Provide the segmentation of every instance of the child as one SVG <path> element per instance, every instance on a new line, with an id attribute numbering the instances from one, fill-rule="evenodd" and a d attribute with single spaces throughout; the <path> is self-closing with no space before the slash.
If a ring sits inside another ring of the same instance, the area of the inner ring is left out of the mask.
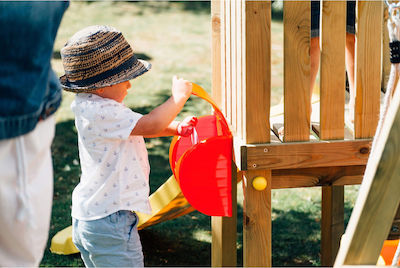
<path id="1" fill-rule="evenodd" d="M 134 211 L 150 214 L 151 209 L 148 197 L 149 193 L 149 174 L 150 170 L 147 152 L 143 137 L 153 137 L 169 135 L 190 135 L 197 122 L 196 118 L 190 117 L 181 122 L 173 121 L 191 94 L 191 85 L 188 81 L 174 77 L 172 85 L 172 96 L 165 102 L 146 115 L 136 113 L 121 104 L 132 84 L 128 81 L 150 70 L 150 64 L 136 58 L 130 46 L 119 31 L 109 26 L 90 26 L 74 34 L 61 51 L 65 74 L 59 79 L 65 90 L 78 93 L 71 107 L 75 115 L 75 123 L 78 133 L 79 153 L 82 171 L 80 182 L 72 193 L 73 242 L 79 250 L 86 266 L 144 266 L 142 249 L 137 229 L 138 219 Z"/>

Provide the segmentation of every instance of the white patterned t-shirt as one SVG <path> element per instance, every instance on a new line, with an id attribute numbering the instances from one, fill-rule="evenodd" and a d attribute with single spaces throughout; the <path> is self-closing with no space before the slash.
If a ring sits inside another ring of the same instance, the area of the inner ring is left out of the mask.
<path id="1" fill-rule="evenodd" d="M 120 210 L 131 210 L 151 214 L 151 207 L 149 201 L 149 177 L 150 169 L 147 151 L 144 140 L 142 136 L 130 136 L 131 132 L 142 115 L 134 112 L 122 104 L 113 100 L 88 93 L 78 93 L 70 107 L 75 115 L 75 123 L 78 134 L 78 140 L 79 154 L 82 174 L 79 183 L 74 190 L 72 196 L 72 217 L 81 220 L 93 220 L 102 218 Z"/>

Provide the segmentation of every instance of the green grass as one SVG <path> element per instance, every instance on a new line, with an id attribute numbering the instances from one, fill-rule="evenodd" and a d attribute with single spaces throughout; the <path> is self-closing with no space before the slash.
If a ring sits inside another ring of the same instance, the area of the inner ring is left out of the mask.
<path id="1" fill-rule="evenodd" d="M 139 78 L 132 81 L 132 88 L 125 102 L 128 107 L 140 113 L 147 113 L 170 96 L 171 77 L 175 74 L 202 85 L 209 92 L 211 83 L 211 30 L 209 2 L 72 2 L 63 19 L 55 45 L 54 58 L 52 64 L 59 76 L 63 74 L 59 51 L 72 34 L 84 27 L 95 24 L 108 24 L 121 30 L 140 58 L 148 60 L 153 66 L 152 70 Z M 319 188 L 273 190 L 272 195 L 272 242 L 273 266 L 304 266 L 319 265 L 320 220 L 321 216 L 320 209 L 321 193 Z M 140 231 L 146 266 L 209 266 L 211 262 L 211 235 L 210 218 L 198 212 L 194 212 L 185 216 L 150 227 Z M 56 114 L 57 122 L 56 135 L 52 146 L 55 182 L 53 207 L 49 240 L 41 266 L 83 266 L 79 254 L 67 256 L 51 254 L 49 250 L 50 239 L 59 231 L 71 224 L 70 209 L 72 191 L 79 181 L 80 171 L 76 131 L 69 106 L 75 95 L 65 92 L 62 105 Z M 151 171 L 150 180 L 151 192 L 155 191 L 171 174 L 168 162 L 168 149 L 171 138 L 147 139 Z M 272 105 L 280 102 L 282 91 L 282 39 L 282 22 L 273 20 L 272 28 L 272 74 Z M 210 113 L 210 107 L 205 102 L 192 97 L 185 106 L 180 118 L 190 114 L 199 115 Z M 240 183 L 238 189 L 238 237 L 237 241 L 238 255 L 238 265 L 242 265 L 242 210 L 243 196 Z M 346 221 L 349 217 L 357 192 L 357 187 L 346 187 Z"/>

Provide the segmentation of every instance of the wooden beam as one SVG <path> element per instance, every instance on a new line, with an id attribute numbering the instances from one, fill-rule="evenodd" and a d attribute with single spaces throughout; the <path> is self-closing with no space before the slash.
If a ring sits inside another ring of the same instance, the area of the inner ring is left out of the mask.
<path id="1" fill-rule="evenodd" d="M 355 205 L 345 234 L 342 240 L 338 255 L 335 262 L 336 267 L 347 265 L 375 265 L 379 256 L 382 245 L 388 234 L 400 200 L 399 190 L 400 188 L 400 160 L 399 156 L 400 152 L 400 90 L 396 91 L 382 127 L 379 137 L 374 146 L 373 152 L 367 165 L 363 182 L 359 190 L 359 194 Z"/>
<path id="2" fill-rule="evenodd" d="M 261 171 L 250 171 L 244 172 L 243 191 L 244 196 L 243 229 L 243 250 L 244 252 L 243 267 L 270 267 L 272 263 L 271 258 L 271 170 L 263 170 Z M 256 176 L 261 176 L 267 179 L 267 188 L 262 191 L 255 190 L 252 186 L 252 181 Z"/>
<path id="3" fill-rule="evenodd" d="M 346 77 L 345 68 L 346 19 L 346 1 L 328 1 L 322 1 L 322 24 L 321 49 L 320 92 L 320 140 L 344 140 L 344 135 L 345 81 Z M 321 266 L 332 266 L 340 244 L 340 239 L 344 231 L 344 186 L 335 186 L 330 185 L 322 187 L 321 208 Z M 335 42 L 331 41 L 334 36 Z"/>
<path id="4" fill-rule="evenodd" d="M 305 187 L 324 186 L 333 185 L 338 186 L 360 184 L 365 170 L 364 164 L 359 166 L 328 167 L 314 168 L 294 169 L 272 170 L 272 189 L 293 188 Z"/>
<path id="5" fill-rule="evenodd" d="M 240 149 L 242 153 L 242 165 L 249 170 L 272 169 L 288 169 L 316 167 L 339 166 L 364 165 L 366 164 L 370 150 L 371 143 L 371 139 L 365 139 L 365 140 L 343 141 L 306 142 L 272 144 L 242 145 Z M 235 148 L 237 151 L 239 148 Z"/>
<path id="6" fill-rule="evenodd" d="M 237 251 L 236 244 L 237 236 L 236 232 L 237 228 L 237 185 L 238 177 L 242 175 L 236 171 L 238 170 L 233 162 L 232 164 L 232 217 L 218 217 L 214 216 L 211 220 L 212 232 L 212 250 L 211 263 L 212 267 L 232 267 L 237 265 Z"/>
<path id="7" fill-rule="evenodd" d="M 245 10 L 242 14 L 242 19 L 245 15 L 245 32 L 241 34 L 242 42 L 242 49 L 245 49 L 243 67 L 245 74 L 242 95 L 245 99 L 243 140 L 247 143 L 255 144 L 258 143 L 265 143 L 270 141 L 269 117 L 270 108 L 271 74 L 271 1 L 245 1 L 242 6 Z M 244 216 L 243 233 L 243 241 L 244 249 L 243 264 L 245 267 L 258 266 L 271 266 L 271 170 L 264 170 L 262 171 L 255 171 L 243 172 L 244 180 L 244 199 L 243 212 Z M 252 179 L 256 176 L 263 176 L 267 179 L 268 187 L 264 190 L 260 192 L 253 189 L 251 185 Z"/>
<path id="8" fill-rule="evenodd" d="M 339 247 L 341 238 L 344 232 L 344 186 L 323 186 L 322 189 L 321 220 L 321 266 L 332 266 L 336 257 Z"/>

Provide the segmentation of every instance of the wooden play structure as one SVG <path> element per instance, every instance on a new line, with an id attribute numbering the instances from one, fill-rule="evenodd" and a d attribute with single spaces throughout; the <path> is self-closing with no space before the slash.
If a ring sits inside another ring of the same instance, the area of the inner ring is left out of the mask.
<path id="1" fill-rule="evenodd" d="M 346 80 L 345 65 L 346 1 L 322 1 L 321 26 L 320 101 L 313 113 L 319 113 L 319 122 L 312 122 L 310 115 L 311 100 L 310 91 L 310 1 L 283 1 L 284 47 L 284 80 L 283 85 L 284 109 L 283 113 L 284 137 L 281 141 L 274 131 L 273 124 L 278 122 L 270 114 L 271 77 L 271 1 L 228 0 L 224 1 L 212 0 L 213 96 L 226 117 L 234 135 L 235 160 L 232 169 L 232 182 L 243 179 L 244 202 L 243 207 L 243 266 L 271 266 L 271 189 L 307 187 L 322 187 L 321 252 L 321 265 L 333 266 L 344 230 L 344 185 L 361 184 L 379 118 L 383 62 L 389 59 L 382 59 L 382 48 L 387 49 L 388 45 L 382 45 L 384 39 L 384 3 L 380 1 L 357 1 L 356 26 L 356 50 L 355 73 L 356 102 L 354 110 L 354 126 L 345 125 L 345 86 Z M 371 164 L 362 187 L 363 201 L 358 200 L 335 265 L 370 264 L 375 265 L 382 245 L 388 233 L 399 202 L 399 175 L 395 168 L 399 166 L 398 161 L 399 142 L 394 137 L 399 135 L 400 114 L 396 113 L 398 101 L 391 106 L 391 115 L 382 131 L 382 136 Z M 236 266 L 236 215 L 234 210 L 232 218 L 212 217 L 212 266 Z M 261 191 L 254 190 L 252 180 L 259 175 L 267 179 L 267 188 Z M 236 197 L 235 186 L 231 196 Z"/>

